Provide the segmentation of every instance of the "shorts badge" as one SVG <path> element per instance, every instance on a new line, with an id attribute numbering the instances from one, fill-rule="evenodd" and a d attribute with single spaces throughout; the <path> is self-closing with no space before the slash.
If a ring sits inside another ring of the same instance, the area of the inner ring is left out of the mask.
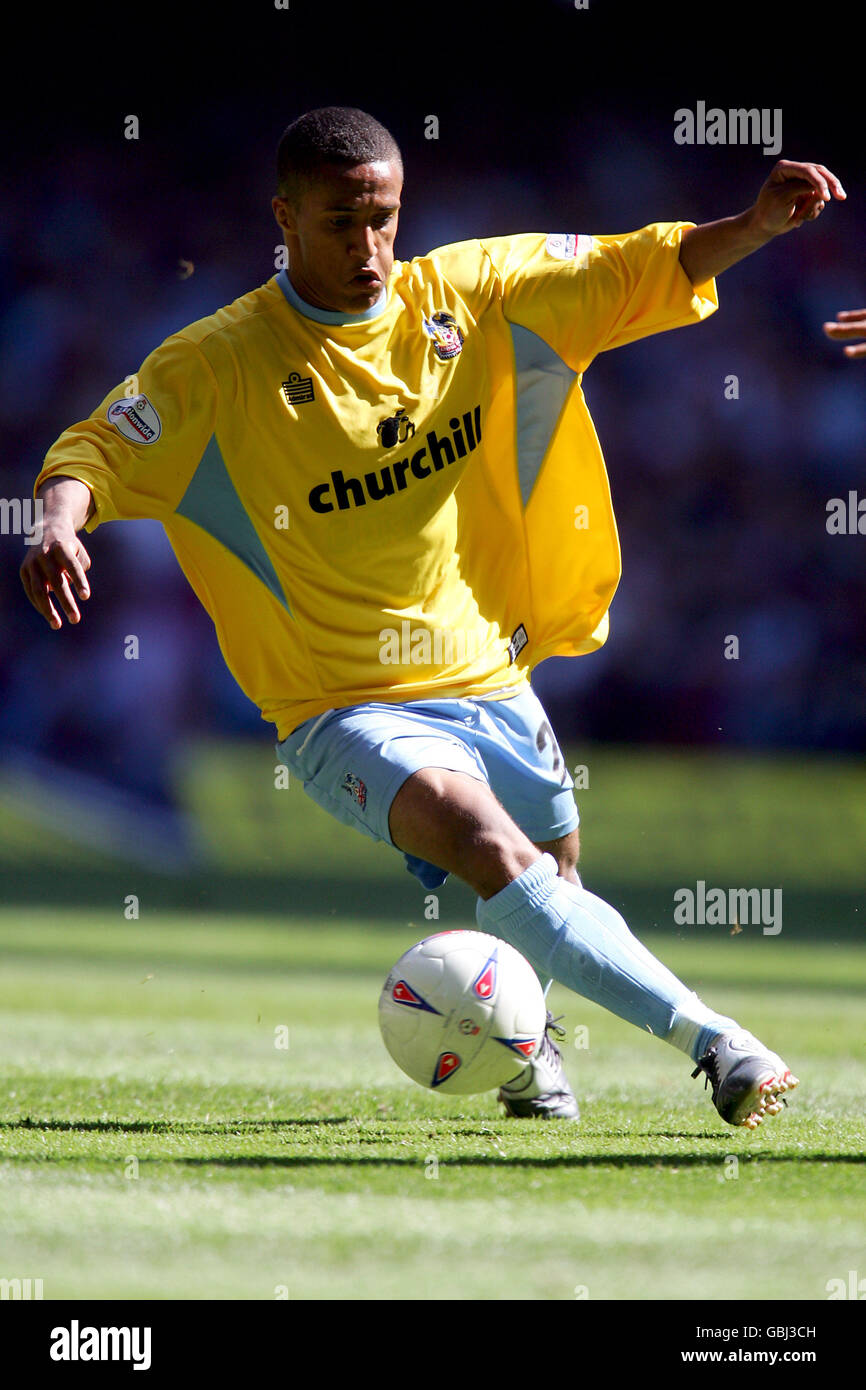
<path id="1" fill-rule="evenodd" d="M 363 810 L 366 806 L 367 791 L 365 782 L 350 772 L 347 772 L 340 789 L 347 791 L 360 807 Z"/>

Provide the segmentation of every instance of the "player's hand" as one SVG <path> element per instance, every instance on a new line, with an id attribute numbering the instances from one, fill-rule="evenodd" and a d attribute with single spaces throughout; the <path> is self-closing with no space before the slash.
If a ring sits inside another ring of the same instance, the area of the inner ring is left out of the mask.
<path id="1" fill-rule="evenodd" d="M 839 311 L 836 316 L 836 322 L 825 322 L 822 329 L 828 337 L 836 341 L 852 338 L 866 338 L 866 309 Z M 855 345 L 848 344 L 844 349 L 844 354 L 850 358 L 859 358 L 866 357 L 866 342 Z"/>
<path id="2" fill-rule="evenodd" d="M 24 589 L 30 602 L 55 630 L 62 626 L 61 617 L 52 598 L 52 593 L 71 624 L 78 624 L 81 616 L 75 597 L 86 601 L 90 596 L 90 589 L 86 574 L 91 565 L 90 557 L 71 525 L 44 526 L 40 540 L 30 547 L 19 571 Z"/>
<path id="3" fill-rule="evenodd" d="M 755 228 L 768 238 L 790 231 L 817 218 L 831 198 L 843 201 L 847 196 L 838 178 L 822 164 L 778 160 L 761 190 L 751 212 Z"/>

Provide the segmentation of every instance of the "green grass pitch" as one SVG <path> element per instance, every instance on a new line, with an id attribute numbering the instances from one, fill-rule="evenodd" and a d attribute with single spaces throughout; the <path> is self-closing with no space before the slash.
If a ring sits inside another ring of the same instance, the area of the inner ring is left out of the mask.
<path id="1" fill-rule="evenodd" d="M 439 894 L 439 920 L 426 918 L 424 895 L 391 851 L 329 821 L 295 785 L 276 791 L 272 749 L 264 743 L 192 748 L 178 769 L 178 797 L 199 826 L 201 859 L 187 874 L 159 875 L 146 853 L 121 864 L 103 849 L 97 805 L 84 818 L 54 784 L 40 796 L 0 776 L 0 1280 L 41 1279 L 45 1299 L 675 1299 L 826 1300 L 829 1280 L 866 1280 L 866 1054 L 863 1047 L 866 764 L 837 758 L 762 758 L 658 749 L 570 749 L 568 766 L 585 768 L 580 791 L 584 882 L 622 910 L 635 930 L 692 988 L 780 1051 L 802 1081 L 786 1110 L 753 1134 L 724 1125 L 684 1056 L 560 988 L 550 1001 L 566 1025 L 565 1065 L 584 1112 L 579 1126 L 507 1121 L 491 1095 L 451 1099 L 419 1089 L 395 1069 L 379 1037 L 375 1005 L 386 971 L 408 945 L 437 929 L 475 926 L 471 893 L 452 881 Z M 724 886 L 784 886 L 783 931 L 673 926 L 673 893 L 698 879 Z M 138 919 L 123 915 L 127 894 L 141 898 Z"/>
<path id="2" fill-rule="evenodd" d="M 563 990 L 554 991 L 554 1009 L 565 1013 L 567 1070 L 582 1102 L 579 1126 L 508 1121 L 491 1096 L 448 1098 L 423 1091 L 397 1073 L 379 1038 L 375 1004 L 384 974 L 402 950 L 425 933 L 424 924 L 377 927 L 365 919 L 313 923 L 294 917 L 157 913 L 129 923 L 117 911 L 52 913 L 23 908 L 0 914 L 2 1102 L 0 1109 L 0 1277 L 43 1279 L 44 1297 L 180 1299 L 629 1299 L 662 1298 L 825 1299 L 827 1281 L 866 1271 L 865 1082 L 861 1023 L 866 951 L 855 945 L 789 944 L 782 954 L 775 939 L 647 940 L 679 974 L 782 1051 L 802 1081 L 785 1112 L 753 1134 L 723 1125 L 684 1056 Z"/>

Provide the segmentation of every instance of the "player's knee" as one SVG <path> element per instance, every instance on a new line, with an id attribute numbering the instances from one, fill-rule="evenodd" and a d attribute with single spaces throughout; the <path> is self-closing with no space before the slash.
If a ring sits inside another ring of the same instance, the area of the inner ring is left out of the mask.
<path id="1" fill-rule="evenodd" d="M 389 820 L 392 839 L 398 848 L 424 858 L 463 879 L 483 898 L 491 897 L 538 858 L 538 851 L 511 819 L 485 783 L 467 774 L 429 767 L 414 774 L 403 784 L 392 804 Z"/>
<path id="2" fill-rule="evenodd" d="M 575 828 L 572 832 L 556 840 L 537 843 L 537 847 L 543 852 L 551 854 L 557 861 L 559 877 L 581 887 L 577 867 L 580 855 L 579 829 Z"/>

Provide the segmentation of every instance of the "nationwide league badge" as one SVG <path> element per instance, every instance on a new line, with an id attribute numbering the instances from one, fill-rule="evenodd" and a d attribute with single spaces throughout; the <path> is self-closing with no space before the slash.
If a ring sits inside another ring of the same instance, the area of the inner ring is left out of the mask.
<path id="1" fill-rule="evenodd" d="M 453 315 L 446 311 L 441 310 L 433 313 L 431 319 L 423 318 L 423 326 L 425 331 L 432 340 L 435 353 L 440 360 L 448 360 L 457 356 L 461 351 L 464 341 L 464 335 Z"/>

